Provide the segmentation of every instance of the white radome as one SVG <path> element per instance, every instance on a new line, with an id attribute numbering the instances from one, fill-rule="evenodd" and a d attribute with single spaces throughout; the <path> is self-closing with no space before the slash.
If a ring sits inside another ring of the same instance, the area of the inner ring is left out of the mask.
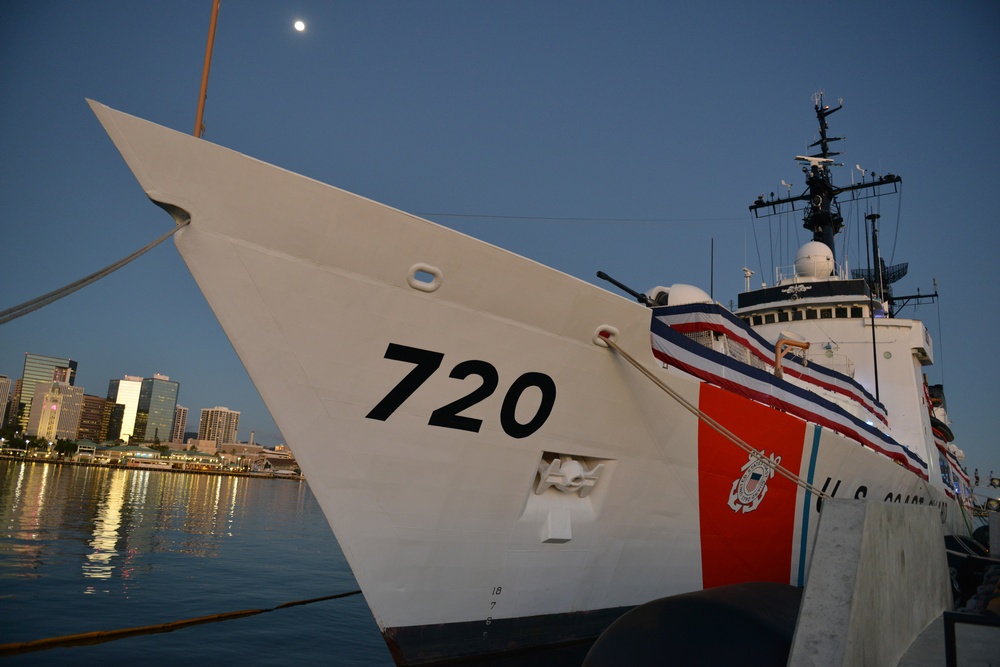
<path id="1" fill-rule="evenodd" d="M 809 241 L 798 249 L 794 265 L 796 277 L 822 278 L 830 276 L 834 269 L 833 253 L 827 245 L 818 241 Z"/>
<path id="2" fill-rule="evenodd" d="M 700 288 L 692 285 L 678 283 L 669 287 L 659 286 L 653 288 L 646 292 L 646 296 L 654 300 L 660 305 L 668 305 L 673 306 L 697 303 L 712 303 L 712 299 L 710 295 Z M 662 302 L 662 295 L 667 295 L 667 299 L 665 303 Z"/>

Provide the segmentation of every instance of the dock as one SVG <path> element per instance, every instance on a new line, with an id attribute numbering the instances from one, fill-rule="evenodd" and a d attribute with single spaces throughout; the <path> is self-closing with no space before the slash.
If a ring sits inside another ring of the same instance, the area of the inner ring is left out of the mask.
<path id="1" fill-rule="evenodd" d="M 788 666 L 879 665 L 906 667 L 983 666 L 1000 664 L 1000 616 L 955 612 L 942 523 L 938 520 L 939 508 L 846 500 L 825 500 L 813 559 L 806 584 L 788 662 Z M 991 554 L 1000 554 L 1000 514 L 990 516 Z M 953 631 L 954 655 L 949 656 L 945 635 L 949 625 Z"/>

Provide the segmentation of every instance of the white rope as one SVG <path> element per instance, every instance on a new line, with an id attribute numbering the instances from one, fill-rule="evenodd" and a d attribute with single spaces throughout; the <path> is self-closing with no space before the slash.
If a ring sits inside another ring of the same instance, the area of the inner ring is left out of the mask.
<path id="1" fill-rule="evenodd" d="M 632 356 L 622 349 L 620 345 L 609 336 L 601 335 L 602 340 L 623 358 L 686 409 L 715 430 L 721 435 L 751 455 L 758 461 L 764 464 L 802 488 L 823 498 L 829 497 L 826 494 L 784 467 L 770 459 L 737 436 L 696 406 L 692 404 L 670 387 Z"/>
<path id="2" fill-rule="evenodd" d="M 164 241 L 188 223 L 186 222 L 176 226 L 169 231 L 137 251 L 118 261 L 96 272 L 58 289 L 21 304 L 0 312 L 0 325 L 4 324 L 46 306 L 82 288 L 91 284 L 128 264 Z"/>

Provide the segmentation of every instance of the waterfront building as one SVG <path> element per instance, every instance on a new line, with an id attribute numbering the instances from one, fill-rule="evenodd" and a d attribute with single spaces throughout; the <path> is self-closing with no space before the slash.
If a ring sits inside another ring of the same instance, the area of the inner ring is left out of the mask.
<path id="1" fill-rule="evenodd" d="M 27 431 L 30 418 L 34 394 L 39 383 L 63 382 L 74 386 L 77 369 L 77 362 L 71 359 L 26 353 L 21 380 L 21 392 L 19 398 L 19 405 L 15 407 L 19 413 L 20 424 L 21 430 Z"/>
<path id="2" fill-rule="evenodd" d="M 232 411 L 225 407 L 217 407 L 210 409 L 202 409 L 199 424 L 198 440 L 213 440 L 219 445 L 237 442 L 237 434 L 240 415 L 240 411 Z"/>
<path id="3" fill-rule="evenodd" d="M 169 467 L 169 465 L 161 465 L 159 461 L 161 457 L 158 451 L 142 445 L 125 444 L 113 446 L 100 446 L 96 448 L 93 459 L 95 463 L 114 464 L 126 465 L 132 467 L 154 467 L 158 468 Z M 141 465 L 144 463 L 153 465 Z"/>
<path id="4" fill-rule="evenodd" d="M 0 427 L 6 424 L 6 421 L 8 413 L 8 405 L 10 401 L 11 380 L 7 377 L 0 374 Z"/>
<path id="5" fill-rule="evenodd" d="M 103 442 L 108 439 L 108 432 L 112 409 L 116 404 L 102 397 L 83 394 L 77 440 L 86 439 L 98 443 Z"/>
<path id="6" fill-rule="evenodd" d="M 294 456 L 292 452 L 286 445 L 282 444 L 278 444 L 271 451 L 268 455 L 270 457 L 285 458 L 290 459 Z"/>
<path id="7" fill-rule="evenodd" d="M 218 451 L 218 443 L 214 440 L 200 440 L 194 437 L 186 439 L 186 443 L 189 449 L 192 447 L 197 451 L 209 454 L 216 454 Z"/>
<path id="8" fill-rule="evenodd" d="M 118 438 L 127 441 L 132 439 L 135 428 L 143 377 L 125 375 L 123 379 L 114 379 L 109 382 L 107 400 L 124 406 Z"/>
<path id="9" fill-rule="evenodd" d="M 98 444 L 87 439 L 78 439 L 77 444 L 77 451 L 73 460 L 80 461 L 94 462 L 95 454 Z"/>
<path id="10" fill-rule="evenodd" d="M 169 460 L 174 466 L 182 469 L 195 470 L 218 470 L 222 467 L 223 459 L 213 454 L 208 454 L 200 451 L 184 450 L 176 450 L 169 452 Z"/>
<path id="11" fill-rule="evenodd" d="M 267 451 L 264 447 L 246 443 L 219 444 L 218 451 L 219 455 L 232 467 L 244 470 L 263 470 Z"/>
<path id="12" fill-rule="evenodd" d="M 183 406 L 177 405 L 174 411 L 174 420 L 170 438 L 170 442 L 181 443 L 185 442 L 185 431 L 187 424 L 188 408 Z"/>
<path id="13" fill-rule="evenodd" d="M 271 452 L 264 453 L 264 463 L 262 467 L 265 470 L 269 470 L 276 475 L 297 474 L 302 473 L 296 460 L 292 457 L 276 456 Z"/>
<path id="14" fill-rule="evenodd" d="M 33 407 L 26 432 L 28 435 L 43 438 L 50 441 L 60 439 L 77 440 L 83 397 L 83 388 L 73 386 L 66 382 L 50 381 L 48 382 L 37 382 L 34 391 Z"/>
<path id="15" fill-rule="evenodd" d="M 179 390 L 179 382 L 171 381 L 168 376 L 156 374 L 151 378 L 142 379 L 133 438 L 137 442 L 158 442 L 170 440 L 174 423 L 176 402 Z"/>

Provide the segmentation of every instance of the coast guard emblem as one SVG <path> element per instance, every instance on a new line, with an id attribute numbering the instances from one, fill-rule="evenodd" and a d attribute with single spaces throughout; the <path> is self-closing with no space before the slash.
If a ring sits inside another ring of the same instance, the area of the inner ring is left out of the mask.
<path id="1" fill-rule="evenodd" d="M 728 504 L 733 511 L 747 513 L 756 510 L 767 491 L 767 481 L 774 476 L 775 467 L 780 463 L 781 457 L 773 454 L 768 458 L 758 457 L 751 454 L 747 463 L 742 466 L 743 475 L 733 482 Z"/>

